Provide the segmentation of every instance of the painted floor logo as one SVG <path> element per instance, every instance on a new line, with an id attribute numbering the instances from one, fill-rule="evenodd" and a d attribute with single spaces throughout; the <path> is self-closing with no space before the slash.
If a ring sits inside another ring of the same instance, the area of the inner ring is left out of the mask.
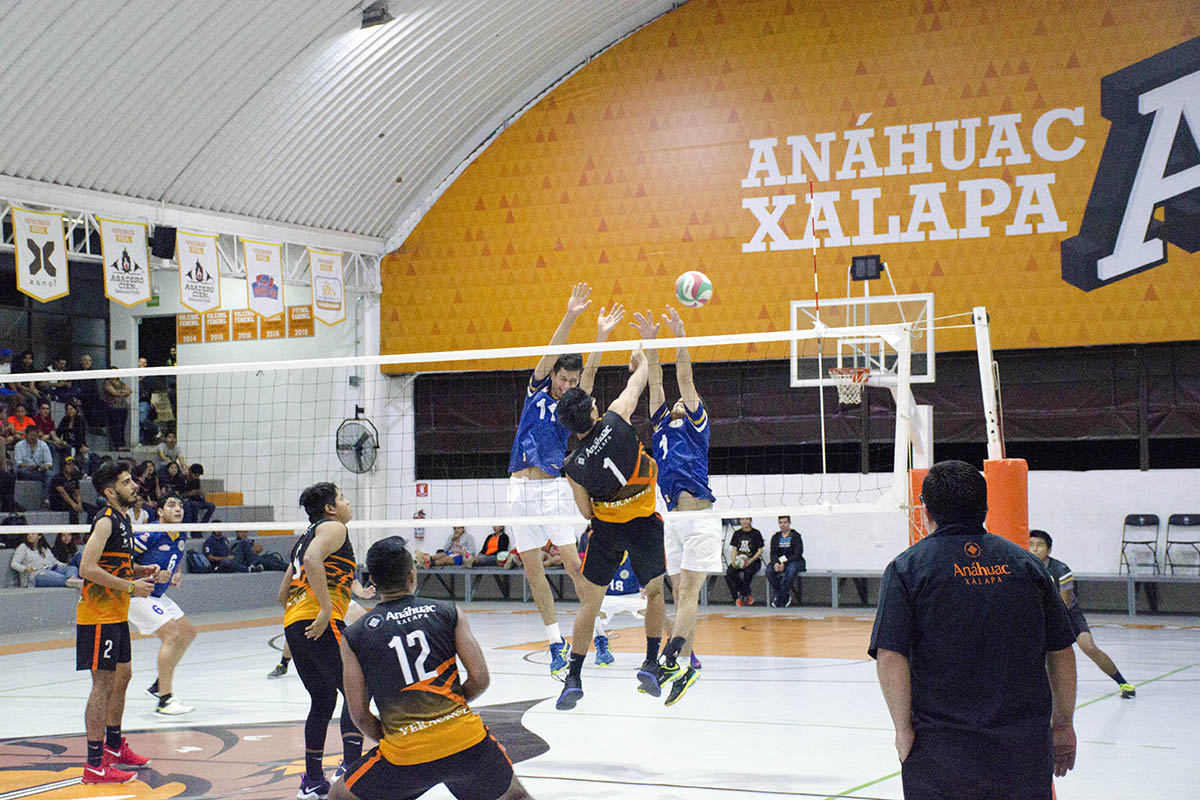
<path id="1" fill-rule="evenodd" d="M 1112 123 L 1078 234 L 1061 244 L 1062 279 L 1087 292 L 1167 262 L 1167 242 L 1193 254 L 1200 249 L 1200 36 L 1102 78 L 1101 82 L 1101 114 Z M 1154 217 L 1160 207 L 1162 219 Z"/>

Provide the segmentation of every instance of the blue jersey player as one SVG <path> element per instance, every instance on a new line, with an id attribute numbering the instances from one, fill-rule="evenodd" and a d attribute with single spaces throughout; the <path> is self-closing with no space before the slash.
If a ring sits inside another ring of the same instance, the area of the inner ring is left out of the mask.
<path id="1" fill-rule="evenodd" d="M 156 713 L 169 716 L 185 714 L 195 709 L 180 702 L 173 694 L 173 674 L 176 666 L 195 637 L 197 632 L 182 610 L 166 593 L 169 587 L 180 585 L 185 556 L 185 536 L 177 532 L 151 529 L 138 532 L 134 537 L 134 559 L 136 563 L 158 566 L 154 590 L 150 597 L 135 597 L 130 600 L 129 619 L 143 634 L 155 634 L 161 641 L 157 662 L 158 676 L 147 692 L 158 699 Z M 160 500 L 159 521 L 166 525 L 179 523 L 183 516 L 183 501 L 176 493 L 168 493 Z"/>
<path id="2" fill-rule="evenodd" d="M 559 516 L 572 517 L 577 513 L 572 494 L 561 473 L 570 433 L 557 421 L 557 402 L 567 390 L 577 386 L 590 393 L 599 361 L 598 354 L 591 353 L 586 368 L 580 354 L 544 355 L 536 365 L 527 388 L 509 463 L 510 480 L 507 497 L 510 514 L 517 517 Z M 547 541 L 559 547 L 565 569 L 574 582 L 580 573 L 580 562 L 575 548 L 578 525 L 562 523 L 543 524 L 511 523 L 512 539 L 521 559 L 529 588 L 545 626 L 551 658 L 550 673 L 561 680 L 568 665 L 570 648 L 560 632 L 552 593 L 544 572 L 540 551 Z M 591 289 L 586 283 L 577 283 L 573 288 L 565 314 L 550 340 L 551 346 L 565 344 L 573 324 L 590 303 Z M 598 322 L 597 341 L 604 341 L 623 316 L 621 304 L 615 304 L 608 313 L 602 308 Z"/>
<path id="3" fill-rule="evenodd" d="M 676 375 L 680 396 L 672 406 L 667 406 L 663 384 L 663 374 L 657 350 L 648 351 L 650 362 L 649 384 L 653 451 L 659 465 L 658 486 L 669 511 L 698 511 L 711 509 L 715 498 L 709 486 L 708 455 L 710 428 L 707 412 L 695 388 L 689 352 L 685 346 L 676 350 Z M 667 569 L 675 599 L 676 613 L 669 640 L 664 648 L 660 682 L 674 681 L 666 705 L 677 703 L 698 677 L 699 662 L 692 651 L 692 640 L 696 624 L 700 589 L 709 574 L 723 572 L 721 555 L 723 535 L 719 518 L 715 516 L 671 521 L 665 525 L 664 539 Z M 645 315 L 635 314 L 634 326 L 645 340 L 656 338 L 659 327 L 648 310 Z M 663 319 L 675 337 L 685 337 L 684 325 L 676 310 L 667 305 Z M 681 657 L 689 658 L 688 670 L 682 671 L 677 661 Z"/>

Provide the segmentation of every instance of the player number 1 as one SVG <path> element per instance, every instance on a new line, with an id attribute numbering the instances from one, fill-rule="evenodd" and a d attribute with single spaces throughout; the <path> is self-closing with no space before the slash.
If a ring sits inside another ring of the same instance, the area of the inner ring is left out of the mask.
<path id="1" fill-rule="evenodd" d="M 602 463 L 602 466 L 611 471 L 622 485 L 623 486 L 628 485 L 628 480 L 618 468 L 611 458 L 605 457 Z"/>
<path id="2" fill-rule="evenodd" d="M 420 630 L 411 631 L 406 637 L 392 636 L 388 646 L 396 652 L 406 684 L 432 679 L 438 674 L 426 669 L 426 661 L 431 651 L 424 632 Z M 410 646 L 419 645 L 420 650 L 411 667 L 405 645 L 405 641 Z M 413 676 L 414 666 L 417 674 L 416 682 Z"/>

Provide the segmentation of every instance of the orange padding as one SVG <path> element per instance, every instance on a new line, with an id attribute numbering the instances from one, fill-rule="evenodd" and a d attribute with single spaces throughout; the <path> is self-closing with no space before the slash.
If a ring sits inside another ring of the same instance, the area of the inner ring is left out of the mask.
<path id="1" fill-rule="evenodd" d="M 206 499 L 217 507 L 239 506 L 244 504 L 244 498 L 242 492 L 210 492 L 206 494 Z"/>
<path id="2" fill-rule="evenodd" d="M 909 542 L 911 546 L 928 534 L 924 521 L 923 510 L 923 505 L 920 500 L 920 496 L 923 482 L 929 471 L 929 468 L 913 468 L 908 471 L 910 476 L 909 519 Z"/>
<path id="3" fill-rule="evenodd" d="M 1028 480 L 1028 465 L 1024 459 L 999 459 L 984 461 L 984 475 L 987 485 L 988 516 L 985 525 L 989 532 L 1002 536 L 1024 548 L 1028 546 L 1029 535 Z"/>

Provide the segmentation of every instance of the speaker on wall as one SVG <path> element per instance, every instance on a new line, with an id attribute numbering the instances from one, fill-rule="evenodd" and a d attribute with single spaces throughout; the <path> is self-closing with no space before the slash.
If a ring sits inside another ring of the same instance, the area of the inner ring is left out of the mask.
<path id="1" fill-rule="evenodd" d="M 155 227 L 151 245 L 151 251 L 152 255 L 161 259 L 173 259 L 175 255 L 177 228 L 168 226 L 160 225 Z"/>

